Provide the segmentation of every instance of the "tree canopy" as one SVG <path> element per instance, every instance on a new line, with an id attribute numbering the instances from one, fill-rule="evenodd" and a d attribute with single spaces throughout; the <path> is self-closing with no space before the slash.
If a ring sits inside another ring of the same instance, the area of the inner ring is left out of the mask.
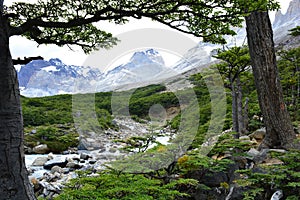
<path id="1" fill-rule="evenodd" d="M 9 48 L 9 37 L 16 35 L 21 35 L 35 41 L 39 44 L 55 44 L 59 46 L 68 45 L 72 48 L 73 45 L 80 46 L 86 54 L 98 48 L 109 47 L 117 43 L 117 39 L 113 35 L 98 28 L 96 22 L 107 21 L 119 24 L 126 23 L 130 17 L 137 18 L 147 17 L 179 31 L 201 37 L 206 41 L 217 43 L 226 43 L 222 35 L 234 35 L 232 28 L 240 26 L 245 16 L 246 21 L 249 49 L 261 107 L 267 129 L 268 143 L 265 144 L 269 147 L 279 146 L 290 147 L 295 137 L 287 111 L 283 101 L 281 86 L 279 81 L 276 63 L 274 45 L 272 37 L 272 28 L 267 11 L 280 8 L 275 0 L 231 0 L 227 1 L 221 0 L 179 0 L 175 1 L 167 0 L 158 0 L 154 1 L 140 0 L 92 0 L 88 1 L 80 0 L 73 1 L 69 0 L 39 0 L 35 3 L 29 3 L 17 2 L 8 7 L 4 7 L 4 1 L 0 0 L 0 101 L 0 141 L 3 145 L 0 154 L 0 175 L 1 179 L 0 192 L 6 199 L 35 199 L 27 176 L 23 150 L 23 132 L 22 115 L 18 82 Z"/>
<path id="2" fill-rule="evenodd" d="M 299 36 L 300 34 L 300 26 L 298 26 L 290 30 L 291 34 L 290 32 L 290 35 L 295 36 Z"/>
<path id="3" fill-rule="evenodd" d="M 22 35 L 37 42 L 39 44 L 74 45 L 79 45 L 87 53 L 98 48 L 109 47 L 117 43 L 117 39 L 111 34 L 99 29 L 94 22 L 103 21 L 108 21 L 113 23 L 122 24 L 128 22 L 129 17 L 138 18 L 147 17 L 157 21 L 182 32 L 192 34 L 199 37 L 203 37 L 205 41 L 209 41 L 217 43 L 226 43 L 222 35 L 233 35 L 236 33 L 230 29 L 235 26 L 240 26 L 246 13 L 256 10 L 276 9 L 279 6 L 272 1 L 258 0 L 260 1 L 254 1 L 237 0 L 223 1 L 216 0 L 212 1 L 202 1 L 180 0 L 176 1 L 162 0 L 157 1 L 133 0 L 124 1 L 114 0 L 97 0 L 85 1 L 81 0 L 75 1 L 57 1 L 49 0 L 45 1 L 40 0 L 36 3 L 15 2 L 10 7 L 4 7 L 3 16 L 10 19 L 10 36 L 17 35 Z"/>

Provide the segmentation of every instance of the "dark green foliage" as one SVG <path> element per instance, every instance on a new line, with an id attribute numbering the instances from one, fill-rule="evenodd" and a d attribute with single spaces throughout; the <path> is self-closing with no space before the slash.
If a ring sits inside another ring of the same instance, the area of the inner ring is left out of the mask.
<path id="1" fill-rule="evenodd" d="M 22 100 L 22 107 L 24 123 L 24 126 L 36 126 L 52 124 L 56 124 L 73 123 L 72 112 L 71 114 L 72 104 L 72 100 L 71 95 L 57 95 L 57 96 L 38 98 L 30 98 L 22 97 L 21 102 Z"/>
<path id="2" fill-rule="evenodd" d="M 149 96 L 157 93 L 162 92 L 166 90 L 166 87 L 163 85 L 159 85 L 160 84 L 156 85 L 151 85 L 144 87 L 139 88 L 135 90 L 131 97 L 133 99 L 138 99 L 140 98 Z"/>
<path id="3" fill-rule="evenodd" d="M 189 79 L 193 85 L 195 85 L 194 89 L 196 96 L 197 96 L 200 110 L 200 115 L 198 131 L 197 135 L 196 135 L 193 143 L 192 146 L 196 147 L 200 144 L 202 144 L 204 138 L 204 134 L 207 132 L 211 116 L 211 103 L 210 98 L 211 98 L 206 84 L 204 79 L 201 73 L 197 74 L 193 74 Z M 175 118 L 175 120 L 180 120 L 180 118 Z M 175 121 L 174 121 L 173 124 L 179 123 Z"/>
<path id="4" fill-rule="evenodd" d="M 190 173 L 194 171 L 201 171 L 201 174 L 211 173 L 224 171 L 228 169 L 229 165 L 233 163 L 234 162 L 229 159 L 216 160 L 206 156 L 202 155 L 200 151 L 194 150 L 183 156 L 178 159 L 178 165 L 181 172 L 181 173 L 186 174 Z"/>
<path id="5" fill-rule="evenodd" d="M 261 172 L 254 172 L 251 170 L 241 170 L 237 172 L 247 176 L 247 178 L 245 179 L 238 180 L 238 183 L 242 186 L 246 186 L 249 190 L 245 194 L 245 199 L 250 200 L 254 200 L 258 196 L 264 196 L 269 199 L 271 195 L 274 190 L 278 189 L 282 190 L 284 195 L 286 199 L 298 199 L 300 196 L 300 150 L 292 150 L 282 154 L 280 153 L 272 153 L 271 157 L 282 160 L 284 164 L 280 165 L 271 165 L 269 166 L 265 165 L 261 165 Z"/>
<path id="6" fill-rule="evenodd" d="M 197 183 L 195 181 L 187 180 L 181 180 L 173 181 L 167 184 L 163 184 L 160 180 L 154 179 L 149 179 L 142 175 L 126 174 L 117 174 L 113 172 L 102 172 L 96 177 L 89 177 L 82 174 L 80 178 L 72 179 L 61 195 L 54 199 L 57 200 L 81 200 L 83 199 L 98 200 L 159 200 L 174 199 L 180 196 L 187 196 L 183 193 L 181 193 L 175 189 L 181 185 L 193 185 Z"/>
<path id="7" fill-rule="evenodd" d="M 134 93 L 131 98 L 129 107 L 130 113 L 131 115 L 135 115 L 141 118 L 147 118 L 149 110 L 150 110 L 151 106 L 158 104 L 162 106 L 166 109 L 172 107 L 179 107 L 179 103 L 177 97 L 171 92 L 166 92 L 162 93 L 155 93 L 150 95 L 145 93 L 143 94 L 147 96 L 141 96 L 141 94 L 134 95 Z"/>
<path id="8" fill-rule="evenodd" d="M 229 152 L 235 156 L 240 155 L 241 152 L 245 152 L 249 150 L 252 147 L 254 147 L 250 142 L 246 141 L 244 141 L 234 138 L 234 132 L 230 132 L 220 136 L 218 139 L 218 141 L 212 150 L 210 151 L 209 156 L 218 155 L 224 155 L 224 154 Z"/>
<path id="9" fill-rule="evenodd" d="M 58 96 L 53 96 L 37 98 L 30 98 L 22 97 L 22 106 L 24 122 L 24 127 L 33 126 L 50 125 L 59 124 L 74 123 L 73 119 L 72 108 L 72 95 L 56 95 Z M 105 129 L 110 128 L 114 128 L 114 125 L 112 124 L 111 109 L 111 93 L 97 93 L 95 96 L 95 103 L 96 107 L 95 109 L 100 126 Z"/>
<path id="10" fill-rule="evenodd" d="M 82 176 L 78 179 L 74 179 L 57 199 L 174 199 L 180 195 L 178 191 L 185 191 L 186 187 L 181 187 L 179 182 L 169 182 L 171 176 L 175 174 L 183 177 L 195 171 L 210 174 L 228 170 L 233 161 L 228 158 L 217 160 L 210 158 L 216 155 L 222 156 L 229 152 L 233 157 L 242 155 L 253 146 L 248 142 L 243 142 L 233 137 L 231 132 L 220 137 L 217 143 L 207 156 L 203 156 L 199 151 L 192 151 L 183 156 L 170 159 L 168 152 L 172 151 L 174 147 L 159 145 L 149 151 L 146 143 L 154 138 L 136 137 L 125 142 L 131 146 L 130 151 L 135 148 L 140 148 L 140 153 L 148 152 L 144 157 L 141 153 L 123 160 L 128 163 L 115 163 L 119 167 L 123 169 L 123 164 L 130 170 L 145 170 L 145 175 L 119 174 L 111 172 L 101 173 L 99 177 Z M 29 133 L 34 127 L 38 132 L 33 135 L 26 134 L 26 144 L 32 147 L 39 142 L 47 144 L 53 152 L 60 152 L 68 147 L 77 145 L 76 133 L 69 130 L 73 128 L 72 109 L 72 97 L 68 95 L 59 95 L 54 97 L 36 98 L 22 98 L 25 125 L 26 125 L 25 133 Z M 257 196 L 264 194 L 270 195 L 270 188 L 276 187 L 284 190 L 287 199 L 296 199 L 299 194 L 299 162 L 300 153 L 295 151 L 282 155 L 273 155 L 284 161 L 284 165 L 267 167 L 265 173 L 254 173 L 249 170 L 240 172 L 248 175 L 249 179 L 238 181 L 249 189 L 244 199 L 253 199 Z M 166 91 L 166 87 L 162 85 L 151 85 L 136 90 L 131 94 L 129 105 L 130 113 L 138 122 L 148 118 L 148 112 L 152 105 L 159 104 L 165 108 L 180 107 L 176 94 Z M 195 74 L 190 77 L 190 81 L 194 84 L 194 89 L 200 109 L 200 115 L 198 131 L 190 148 L 192 149 L 198 147 L 202 144 L 210 124 L 211 116 L 211 97 L 203 74 Z M 249 97 L 249 131 L 262 127 L 262 123 L 259 119 L 261 115 L 259 107 L 252 74 L 248 72 L 241 77 L 242 89 L 245 96 Z M 116 128 L 113 122 L 111 104 L 112 92 L 95 94 L 95 109 L 98 121 L 86 121 L 87 124 L 96 123 L 98 128 Z M 296 78 L 288 73 L 293 73 L 295 62 L 280 61 L 279 66 L 287 101 L 290 99 L 292 84 L 289 84 L 289 79 Z M 231 128 L 231 97 L 227 96 L 227 112 L 224 129 Z M 179 114 L 168 122 L 173 129 L 179 129 L 182 109 Z M 168 171 L 163 165 L 154 166 L 162 161 L 177 162 L 176 167 Z M 195 187 L 207 190 L 211 189 L 201 183 Z M 300 112 L 295 109 L 294 104 L 288 109 L 294 114 Z M 65 128 L 56 126 L 58 124 L 68 124 L 72 124 Z M 138 159 L 145 164 L 138 166 L 134 162 Z M 188 179 L 183 178 L 178 180 L 190 184 Z M 223 188 L 228 187 L 228 183 L 223 183 Z M 180 95 L 184 96 L 185 91 L 181 91 Z M 139 146 L 143 141 L 146 145 Z M 160 168 L 153 172 L 154 167 Z M 294 116 L 292 120 L 299 119 Z M 184 137 L 183 133 L 179 138 Z"/>
<path id="11" fill-rule="evenodd" d="M 100 93 L 96 93 L 95 96 L 95 107 L 100 109 L 104 109 L 108 111 L 110 114 L 111 112 L 111 100 L 112 92 L 102 92 Z"/>
<path id="12" fill-rule="evenodd" d="M 290 32 L 290 35 L 295 36 L 299 36 L 300 34 L 300 26 L 298 26 L 290 30 L 291 34 Z"/>
<path id="13" fill-rule="evenodd" d="M 31 133 L 33 129 L 34 128 L 25 128 L 25 144 L 29 147 L 33 147 L 37 145 L 38 143 L 47 144 L 48 148 L 49 148 L 49 152 L 57 153 L 61 153 L 61 152 L 66 150 L 70 147 L 77 147 L 78 143 L 78 136 L 79 136 L 75 129 L 74 125 L 68 124 L 70 125 L 52 125 L 35 127 L 35 132 L 37 133 Z"/>
<path id="14" fill-rule="evenodd" d="M 239 47 L 235 46 L 236 47 L 229 48 L 225 50 L 221 49 L 218 50 L 218 54 L 214 56 L 216 58 L 222 61 L 214 66 L 215 67 L 216 67 L 224 78 L 225 79 L 234 82 L 236 78 L 238 78 L 244 72 L 249 70 L 250 66 L 250 59 L 249 50 L 247 46 L 243 46 Z"/>
<path id="15" fill-rule="evenodd" d="M 300 47 L 292 49 L 288 50 L 283 50 L 279 52 L 280 58 L 278 62 L 278 66 L 280 74 L 281 82 L 282 84 L 285 101 L 286 104 L 291 116 L 293 121 L 300 121 L 300 105 L 299 107 L 300 101 Z"/>

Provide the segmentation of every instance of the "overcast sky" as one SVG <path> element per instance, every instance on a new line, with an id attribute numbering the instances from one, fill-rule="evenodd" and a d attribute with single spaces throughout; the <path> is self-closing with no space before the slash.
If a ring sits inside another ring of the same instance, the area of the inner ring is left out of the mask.
<path id="1" fill-rule="evenodd" d="M 19 36 L 13 36 L 10 40 L 11 51 L 13 58 L 22 57 L 27 56 L 25 57 L 34 56 L 42 56 L 47 60 L 51 58 L 60 58 L 65 64 L 82 65 L 87 57 L 80 49 L 75 49 L 75 51 L 71 51 L 68 47 L 58 47 L 54 45 L 41 45 L 38 47 L 36 43 Z M 100 25 L 104 30 L 112 33 L 116 36 L 125 32 L 143 28 L 157 28 L 168 29 L 167 27 L 161 24 L 156 22 L 152 22 L 151 20 L 147 19 L 140 20 L 132 20 L 128 23 L 122 26 L 108 23 L 101 22 Z M 278 0 L 281 4 L 283 14 L 287 10 L 290 0 Z M 165 59 L 167 65 L 172 64 L 172 56 L 169 55 L 169 58 L 166 54 Z M 16 0 L 10 1 L 6 0 L 3 2 L 7 5 Z M 198 38 L 192 38 L 191 36 L 187 36 L 196 41 L 196 42 L 201 40 Z M 275 14 L 271 12 L 270 16 L 273 20 Z M 36 0 L 21 0 L 27 2 L 32 2 Z"/>

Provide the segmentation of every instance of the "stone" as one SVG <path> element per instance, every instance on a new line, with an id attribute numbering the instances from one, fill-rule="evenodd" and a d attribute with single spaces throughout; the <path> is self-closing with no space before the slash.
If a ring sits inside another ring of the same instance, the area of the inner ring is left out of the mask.
<path id="1" fill-rule="evenodd" d="M 75 162 L 73 158 L 67 157 L 67 161 L 68 163 Z"/>
<path id="2" fill-rule="evenodd" d="M 56 183 L 41 182 L 41 186 L 42 185 L 44 189 L 43 188 L 43 193 L 44 197 L 48 197 L 50 199 L 54 199 L 52 198 L 55 194 L 59 194 L 61 192 L 62 186 L 60 184 Z"/>
<path id="3" fill-rule="evenodd" d="M 80 169 L 81 167 L 78 163 L 72 162 L 68 162 L 66 166 L 68 168 L 76 169 Z"/>
<path id="4" fill-rule="evenodd" d="M 253 159 L 256 164 L 262 163 L 263 162 L 267 159 L 268 155 L 269 149 L 263 149 L 259 152 L 260 153 L 253 158 Z"/>
<path id="5" fill-rule="evenodd" d="M 32 148 L 28 147 L 29 146 L 24 146 L 24 153 L 26 154 L 30 154 L 34 153 Z"/>
<path id="6" fill-rule="evenodd" d="M 259 129 L 249 135 L 249 137 L 252 139 L 253 138 L 257 140 L 259 142 L 263 140 L 266 134 L 266 129 L 264 128 L 260 128 L 262 129 Z"/>
<path id="7" fill-rule="evenodd" d="M 88 142 L 83 138 L 82 139 L 80 136 L 79 141 L 77 148 L 79 150 L 88 150 L 88 146 L 89 146 Z"/>
<path id="8" fill-rule="evenodd" d="M 106 148 L 104 147 L 102 147 L 99 149 L 99 153 L 102 153 L 106 151 Z"/>
<path id="9" fill-rule="evenodd" d="M 51 168 L 51 173 L 54 174 L 57 172 L 60 173 L 64 173 L 64 170 L 60 167 L 56 165 Z"/>
<path id="10" fill-rule="evenodd" d="M 72 160 L 79 162 L 80 160 L 80 158 L 76 156 L 75 156 L 71 158 L 74 159 Z"/>
<path id="11" fill-rule="evenodd" d="M 91 157 L 87 154 L 83 153 L 80 154 L 80 159 L 87 160 L 89 159 L 87 158 Z"/>
<path id="12" fill-rule="evenodd" d="M 48 160 L 52 160 L 54 157 L 54 155 L 51 151 L 48 155 Z"/>
<path id="13" fill-rule="evenodd" d="M 48 157 L 38 157 L 33 161 L 32 166 L 44 166 L 44 164 L 48 161 Z"/>
<path id="14" fill-rule="evenodd" d="M 89 160 L 89 164 L 94 164 L 98 161 L 95 160 Z"/>
<path id="15" fill-rule="evenodd" d="M 251 157 L 255 157 L 259 155 L 261 153 L 259 151 L 253 148 L 251 148 L 247 153 L 247 155 Z"/>
<path id="16" fill-rule="evenodd" d="M 282 153 L 282 154 L 288 152 L 286 150 L 282 149 L 269 149 L 269 152 L 273 152 Z"/>
<path id="17" fill-rule="evenodd" d="M 35 189 L 40 187 L 40 184 L 38 180 L 34 177 L 30 179 L 30 181 L 33 185 L 34 186 L 34 190 L 37 190 Z"/>
<path id="18" fill-rule="evenodd" d="M 109 151 L 111 153 L 116 153 L 117 149 L 115 148 L 110 148 Z"/>
<path id="19" fill-rule="evenodd" d="M 250 141 L 250 137 L 248 136 L 241 136 L 240 135 L 239 140 L 246 141 Z"/>
<path id="20" fill-rule="evenodd" d="M 270 200 L 279 200 L 283 197 L 283 193 L 282 190 L 279 190 L 275 192 L 272 196 Z"/>
<path id="21" fill-rule="evenodd" d="M 283 165 L 284 163 L 284 162 L 278 159 L 274 158 L 267 158 L 263 163 L 263 165 L 269 166 L 272 165 Z"/>
<path id="22" fill-rule="evenodd" d="M 52 167 L 57 165 L 58 166 L 64 168 L 66 166 L 67 162 L 66 158 L 61 156 L 56 156 L 54 159 L 50 160 L 45 163 L 44 168 L 45 169 L 51 170 Z"/>
<path id="23" fill-rule="evenodd" d="M 33 148 L 33 152 L 37 154 L 44 154 L 49 152 L 49 149 L 47 145 L 46 144 L 43 144 L 36 146 Z"/>

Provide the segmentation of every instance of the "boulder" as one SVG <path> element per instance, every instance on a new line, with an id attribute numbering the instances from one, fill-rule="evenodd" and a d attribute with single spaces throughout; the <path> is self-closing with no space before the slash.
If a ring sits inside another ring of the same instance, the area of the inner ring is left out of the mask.
<path id="1" fill-rule="evenodd" d="M 50 169 L 54 166 L 58 166 L 63 168 L 66 167 L 67 161 L 65 157 L 60 156 L 56 156 L 54 159 L 47 161 L 44 165 L 44 169 L 52 170 Z"/>
<path id="2" fill-rule="evenodd" d="M 282 149 L 269 149 L 269 153 L 270 152 L 282 153 L 283 154 L 287 152 L 286 150 Z"/>
<path id="3" fill-rule="evenodd" d="M 36 146 L 33 148 L 33 152 L 37 154 L 44 154 L 49 152 L 49 149 L 47 145 L 46 144 L 43 144 Z"/>
<path id="4" fill-rule="evenodd" d="M 43 195 L 44 197 L 48 197 L 48 199 L 53 199 L 53 197 L 55 194 L 59 194 L 60 193 L 62 189 L 62 185 L 58 183 L 52 183 L 44 182 L 40 182 L 43 188 L 44 188 L 43 191 Z"/>
<path id="5" fill-rule="evenodd" d="M 253 138 L 259 142 L 263 140 L 266 134 L 266 128 L 262 128 L 260 129 L 259 129 L 255 131 L 248 136 L 252 139 L 253 139 Z"/>
<path id="6" fill-rule="evenodd" d="M 33 161 L 32 166 L 44 166 L 44 165 L 48 160 L 48 158 L 46 157 L 38 157 Z"/>
<path id="7" fill-rule="evenodd" d="M 240 135 L 239 140 L 244 141 L 249 141 L 250 143 L 250 137 L 248 136 L 241 136 Z"/>
<path id="8" fill-rule="evenodd" d="M 269 149 L 263 149 L 259 152 L 260 153 L 253 158 L 253 159 L 256 164 L 259 164 L 265 161 L 268 157 L 268 155 Z"/>
<path id="9" fill-rule="evenodd" d="M 252 157 L 256 157 L 256 156 L 260 155 L 260 152 L 257 150 L 253 148 L 251 148 L 247 153 L 248 156 Z"/>
<path id="10" fill-rule="evenodd" d="M 64 173 L 64 170 L 60 167 L 56 165 L 51 168 L 51 172 L 52 174 L 59 173 Z"/>
<path id="11" fill-rule="evenodd" d="M 26 154 L 30 154 L 34 153 L 32 148 L 28 147 L 29 146 L 24 146 L 24 153 Z"/>
<path id="12" fill-rule="evenodd" d="M 54 154 L 52 152 L 48 154 L 48 160 L 52 160 L 54 158 Z"/>
<path id="13" fill-rule="evenodd" d="M 271 200 L 279 200 L 283 197 L 283 193 L 282 190 L 279 190 L 277 191 L 272 195 Z"/>
<path id="14" fill-rule="evenodd" d="M 278 159 L 274 158 L 267 158 L 267 159 L 263 161 L 263 165 L 269 166 L 272 165 L 283 165 L 284 163 L 284 162 Z"/>
<path id="15" fill-rule="evenodd" d="M 81 167 L 78 163 L 72 162 L 68 162 L 66 166 L 68 168 L 76 169 L 80 169 Z"/>
<path id="16" fill-rule="evenodd" d="M 98 161 L 95 160 L 89 160 L 89 164 L 94 164 Z"/>
<path id="17" fill-rule="evenodd" d="M 91 157 L 89 155 L 85 153 L 81 153 L 80 155 L 80 159 L 87 160 Z"/>
<path id="18" fill-rule="evenodd" d="M 85 139 L 80 137 L 79 139 L 79 143 L 77 147 L 78 150 L 88 150 L 89 143 L 88 145 L 88 143 Z"/>
<path id="19" fill-rule="evenodd" d="M 110 148 L 109 151 L 111 153 L 116 153 L 117 151 L 117 149 L 115 148 Z"/>

